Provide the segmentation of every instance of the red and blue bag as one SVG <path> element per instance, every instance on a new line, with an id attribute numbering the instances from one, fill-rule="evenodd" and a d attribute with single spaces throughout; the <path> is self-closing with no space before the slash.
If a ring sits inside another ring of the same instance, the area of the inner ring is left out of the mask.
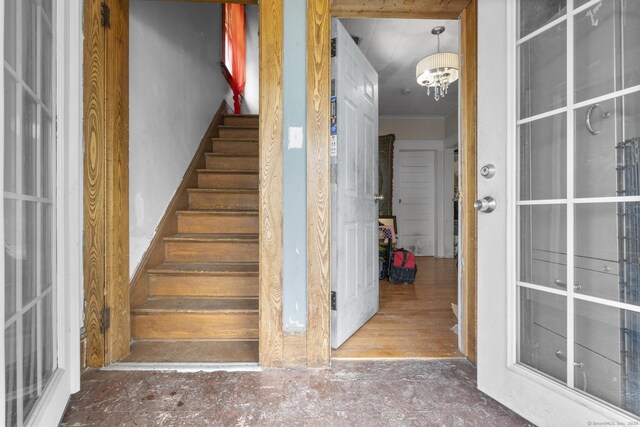
<path id="1" fill-rule="evenodd" d="M 413 284 L 417 273 L 417 268 L 415 256 L 412 252 L 403 249 L 399 249 L 393 252 L 391 265 L 389 269 L 389 282 L 396 284 Z"/>

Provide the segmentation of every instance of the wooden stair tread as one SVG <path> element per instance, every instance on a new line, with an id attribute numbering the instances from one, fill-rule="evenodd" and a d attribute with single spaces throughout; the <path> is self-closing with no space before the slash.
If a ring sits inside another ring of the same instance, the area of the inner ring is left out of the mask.
<path id="1" fill-rule="evenodd" d="M 256 130 L 259 128 L 258 124 L 252 125 L 248 125 L 244 124 L 246 125 L 221 125 L 220 124 L 219 129 L 243 129 Z"/>
<path id="2" fill-rule="evenodd" d="M 196 234 L 178 234 L 164 238 L 165 241 L 192 242 L 196 242 L 203 241 L 201 242 L 230 241 L 236 241 L 249 242 L 258 241 L 258 234 L 211 234 L 200 233 Z"/>
<path id="3" fill-rule="evenodd" d="M 132 343 L 130 354 L 124 358 L 121 362 L 130 363 L 203 363 L 258 362 L 258 340 L 137 340 Z"/>
<path id="4" fill-rule="evenodd" d="M 211 141 L 218 142 L 224 142 L 222 141 L 229 142 L 238 142 L 257 143 L 259 140 L 256 138 L 250 138 L 222 137 L 214 137 L 216 138 L 211 138 Z"/>
<path id="5" fill-rule="evenodd" d="M 210 193 L 233 194 L 239 193 L 244 194 L 255 194 L 259 193 L 257 189 L 230 189 L 226 188 L 222 189 L 198 188 L 189 188 L 187 192 L 204 193 Z"/>
<path id="6" fill-rule="evenodd" d="M 229 114 L 225 113 L 224 116 L 225 118 L 229 117 L 250 118 L 259 118 L 259 114 L 240 113 L 238 114 Z"/>
<path id="7" fill-rule="evenodd" d="M 246 154 L 226 153 L 208 152 L 204 154 L 209 157 L 218 157 L 245 158 L 256 158 L 260 157 L 258 155 L 250 154 Z"/>
<path id="8" fill-rule="evenodd" d="M 249 275 L 253 276 L 258 274 L 258 263 L 174 263 L 166 262 L 147 271 L 151 274 L 180 275 Z"/>
<path id="9" fill-rule="evenodd" d="M 193 209 L 189 210 L 185 210 L 175 212 L 179 215 L 192 215 L 197 216 L 201 215 L 220 216 L 254 216 L 258 215 L 258 210 L 254 209 L 239 210 L 237 209 Z"/>
<path id="10" fill-rule="evenodd" d="M 206 314 L 215 312 L 219 313 L 244 312 L 258 312 L 258 298 L 229 298 L 207 297 L 149 297 L 138 306 L 132 307 L 131 311 L 133 315 L 157 314 L 170 313 L 195 313 Z"/>
<path id="11" fill-rule="evenodd" d="M 198 169 L 197 172 L 200 173 L 223 174 L 246 174 L 244 175 L 258 174 L 259 171 L 256 169 Z"/>

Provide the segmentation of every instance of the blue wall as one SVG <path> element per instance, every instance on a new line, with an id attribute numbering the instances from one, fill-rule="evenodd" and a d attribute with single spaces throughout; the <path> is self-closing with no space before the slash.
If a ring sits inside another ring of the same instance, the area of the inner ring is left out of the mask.
<path id="1" fill-rule="evenodd" d="M 306 200 L 306 36 L 306 0 L 284 0 L 283 79 L 283 95 L 284 99 L 283 118 L 283 142 L 284 146 L 283 173 L 283 306 L 283 330 L 290 332 L 305 331 L 307 326 L 306 283 L 307 268 Z M 291 127 L 302 128 L 303 143 L 301 148 L 289 148 L 289 131 Z"/>

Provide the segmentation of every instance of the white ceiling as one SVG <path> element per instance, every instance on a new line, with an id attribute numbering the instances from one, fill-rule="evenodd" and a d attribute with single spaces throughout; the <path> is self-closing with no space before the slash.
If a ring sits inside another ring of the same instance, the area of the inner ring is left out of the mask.
<path id="1" fill-rule="evenodd" d="M 349 33 L 362 39 L 359 46 L 379 75 L 379 114 L 393 116 L 446 116 L 457 109 L 458 82 L 451 85 L 447 96 L 436 102 L 433 97 L 433 91 L 428 98 L 425 88 L 416 83 L 415 68 L 418 60 L 437 51 L 437 37 L 431 34 L 432 27 L 443 25 L 447 29 L 441 36 L 441 51 L 459 53 L 459 22 L 454 20 L 385 19 L 376 19 L 354 18 L 355 19 L 340 19 Z M 410 94 L 403 94 L 403 89 L 410 89 Z"/>

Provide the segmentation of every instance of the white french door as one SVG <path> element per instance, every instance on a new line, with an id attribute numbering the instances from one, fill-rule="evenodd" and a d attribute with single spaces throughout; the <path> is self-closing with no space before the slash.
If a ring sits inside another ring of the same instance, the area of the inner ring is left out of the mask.
<path id="1" fill-rule="evenodd" d="M 495 164 L 497 172 L 494 178 L 477 177 L 479 197 L 493 197 L 497 203 L 496 211 L 478 213 L 478 387 L 539 425 L 576 425 L 627 420 L 640 417 L 640 2 L 633 0 L 558 0 L 543 2 L 536 0 L 479 0 L 478 137 L 478 167 Z"/>
<path id="2" fill-rule="evenodd" d="M 72 301 L 77 284 L 70 274 L 73 267 L 66 256 L 75 254 L 69 244 L 78 231 L 68 227 L 69 218 L 62 218 L 64 214 L 74 215 L 74 203 L 66 192 L 68 181 L 77 165 L 69 165 L 70 170 L 59 169 L 68 165 L 69 155 L 80 150 L 80 140 L 60 140 L 73 133 L 67 128 L 70 121 L 62 120 L 58 109 L 69 111 L 70 102 L 64 90 L 75 75 L 60 56 L 71 51 L 60 37 L 65 34 L 60 24 L 71 17 L 71 10 L 79 11 L 79 2 L 60 2 L 53 0 L 4 0 L 2 5 L 3 31 L 3 110 L 2 179 L 3 195 L 0 216 L 3 220 L 2 234 L 4 238 L 5 255 L 1 262 L 4 281 L 2 326 L 3 340 L 3 417 L 6 426 L 51 425 L 58 423 L 72 389 L 77 388 L 77 375 L 71 368 L 79 369 L 69 351 L 77 351 L 77 345 L 71 345 L 71 337 L 78 338 L 78 328 L 73 335 L 69 328 L 77 326 L 68 310 L 80 309 Z M 67 70 L 70 75 L 59 75 L 60 70 Z"/>

